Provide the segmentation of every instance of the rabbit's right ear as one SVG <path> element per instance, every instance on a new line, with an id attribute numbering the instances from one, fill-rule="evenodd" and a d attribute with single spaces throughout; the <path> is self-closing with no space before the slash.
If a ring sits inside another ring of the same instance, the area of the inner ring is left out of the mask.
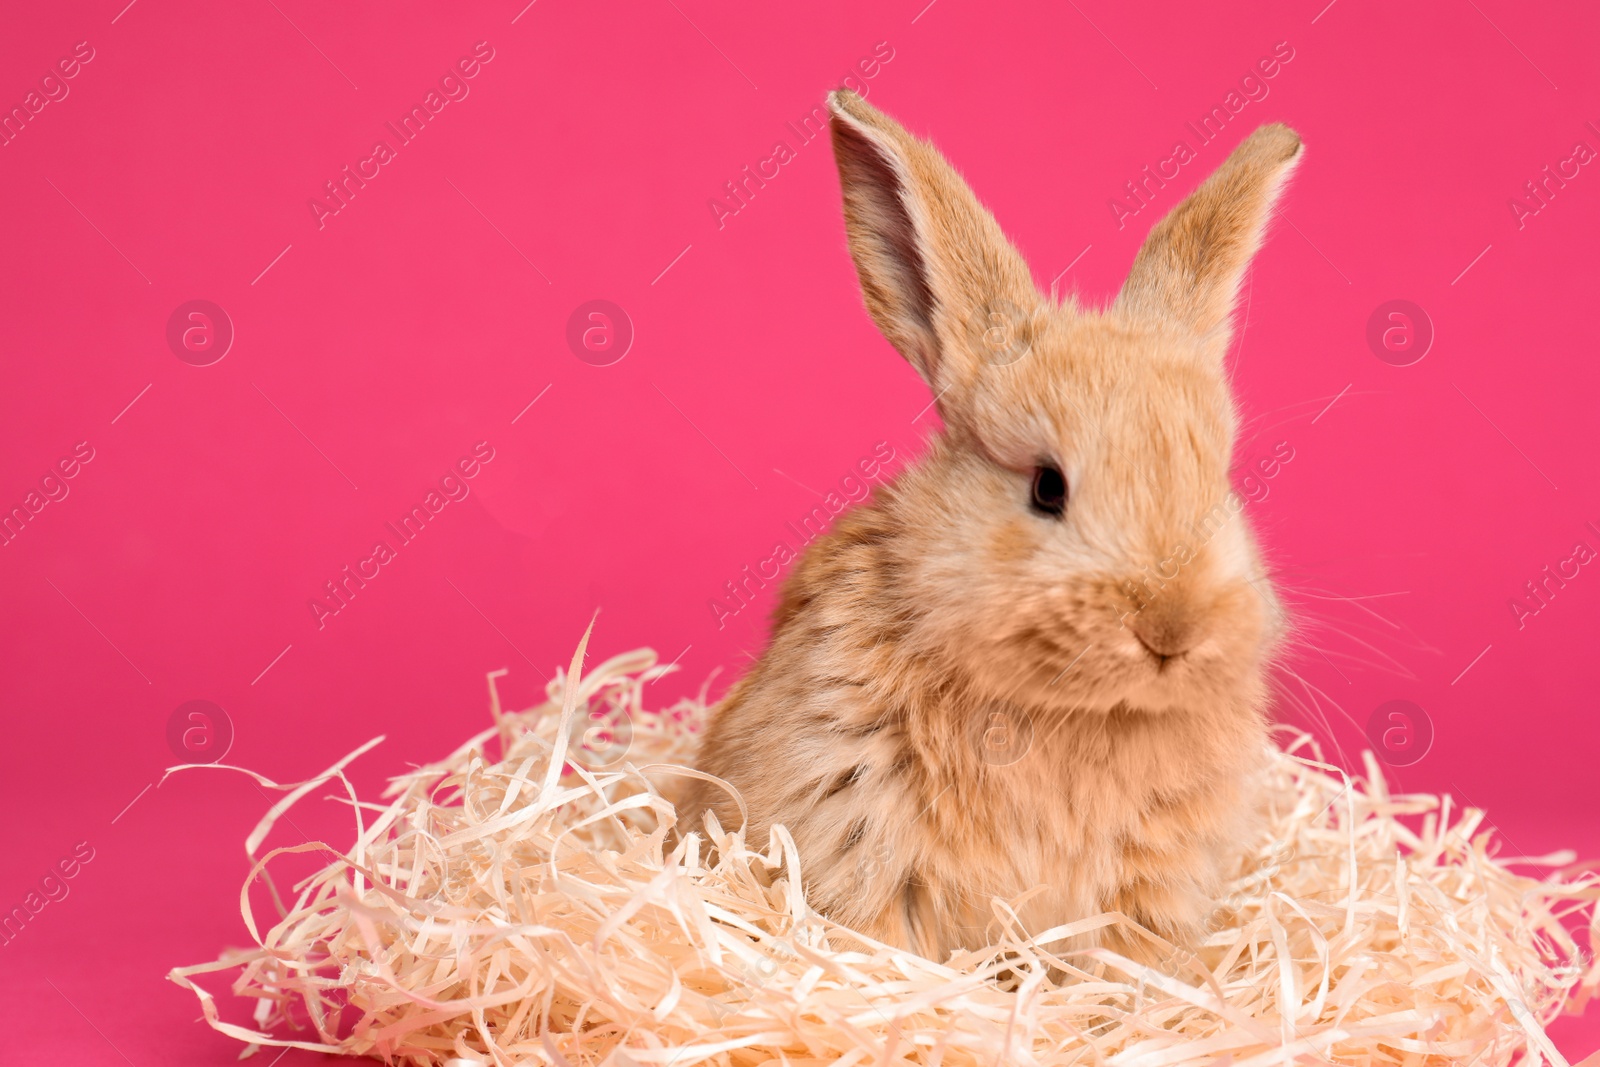
<path id="1" fill-rule="evenodd" d="M 868 310 L 884 335 L 939 394 L 941 413 L 949 422 L 983 364 L 985 337 L 994 328 L 1028 331 L 1040 299 L 1026 264 L 964 181 L 937 150 L 914 136 L 852 92 L 840 90 L 830 93 L 831 135 L 842 187 L 847 235 Z"/>
<path id="2" fill-rule="evenodd" d="M 1191 194 L 1154 227 L 1139 251 L 1116 305 L 1136 318 L 1177 323 L 1197 335 L 1218 360 L 1231 340 L 1231 319 L 1246 268 L 1261 243 L 1264 230 L 1278 194 L 1303 154 L 1300 136 L 1282 124 L 1260 126 Z"/>

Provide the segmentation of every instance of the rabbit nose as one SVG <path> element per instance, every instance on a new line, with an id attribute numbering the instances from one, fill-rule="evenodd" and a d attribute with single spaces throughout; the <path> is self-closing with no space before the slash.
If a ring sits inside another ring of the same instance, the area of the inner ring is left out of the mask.
<path id="1" fill-rule="evenodd" d="M 1131 624 L 1130 628 L 1140 644 L 1158 658 L 1163 666 L 1167 660 L 1183 655 L 1198 642 L 1198 628 L 1191 620 L 1178 613 L 1166 613 L 1152 618 L 1143 618 Z"/>

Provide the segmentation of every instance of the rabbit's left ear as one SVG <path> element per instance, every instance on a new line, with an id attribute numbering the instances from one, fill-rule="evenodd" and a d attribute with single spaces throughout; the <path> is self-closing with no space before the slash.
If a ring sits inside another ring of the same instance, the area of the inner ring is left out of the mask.
<path id="1" fill-rule="evenodd" d="M 967 185 L 937 150 L 920 140 L 852 92 L 840 90 L 829 95 L 832 140 L 841 180 L 848 240 L 868 309 L 881 331 L 939 395 L 942 416 L 960 415 L 968 389 L 985 365 L 985 344 L 1000 346 L 990 362 L 1006 362 L 1010 351 L 1026 347 L 1035 319 L 1041 300 L 1026 264 Z"/>
<path id="2" fill-rule="evenodd" d="M 1231 318 L 1244 272 L 1260 244 L 1267 219 L 1282 185 L 1303 155 L 1300 137 L 1287 126 L 1276 124 L 1259 127 L 1188 197 L 1151 230 L 1136 259 L 1115 305 L 1134 318 L 1175 322 L 1200 337 L 1205 346 L 1220 357 L 1231 339 Z"/>

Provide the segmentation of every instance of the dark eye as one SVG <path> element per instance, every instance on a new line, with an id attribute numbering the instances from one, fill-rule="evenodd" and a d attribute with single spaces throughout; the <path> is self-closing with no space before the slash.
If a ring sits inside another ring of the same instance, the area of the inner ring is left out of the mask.
<path id="1" fill-rule="evenodd" d="M 1043 465 L 1035 469 L 1031 492 L 1031 504 L 1034 510 L 1042 514 L 1058 517 L 1063 514 L 1067 503 L 1068 489 L 1066 481 L 1061 471 L 1053 466 Z"/>

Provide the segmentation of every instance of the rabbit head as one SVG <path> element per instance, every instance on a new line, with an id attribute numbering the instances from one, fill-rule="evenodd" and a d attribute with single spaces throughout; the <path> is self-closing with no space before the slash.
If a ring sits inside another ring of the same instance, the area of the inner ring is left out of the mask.
<path id="1" fill-rule="evenodd" d="M 896 575 L 907 635 L 925 653 L 951 663 L 991 694 L 1064 709 L 1170 711 L 1258 704 L 1265 659 L 1283 624 L 1229 473 L 1237 421 L 1224 367 L 1237 292 L 1279 189 L 1301 155 L 1301 139 L 1282 124 L 1261 127 L 1149 234 L 1118 297 L 1104 310 L 1042 297 L 1018 251 L 940 152 L 846 90 L 830 96 L 832 138 L 841 178 L 848 240 L 867 306 L 879 329 L 931 387 L 944 425 L 923 459 L 886 492 L 900 528 Z"/>

